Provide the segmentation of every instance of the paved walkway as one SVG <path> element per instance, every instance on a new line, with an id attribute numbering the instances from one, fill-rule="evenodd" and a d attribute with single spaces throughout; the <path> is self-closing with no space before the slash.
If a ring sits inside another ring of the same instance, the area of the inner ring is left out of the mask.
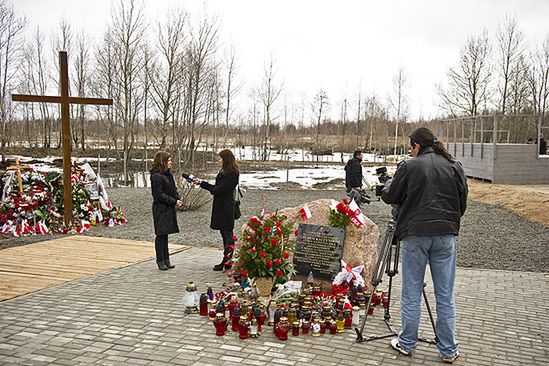
<path id="1" fill-rule="evenodd" d="M 355 343 L 355 333 L 349 330 L 342 335 L 301 336 L 281 342 L 267 329 L 259 339 L 239 340 L 237 334 L 230 331 L 223 337 L 216 337 L 211 323 L 199 315 L 186 315 L 180 301 L 188 281 L 195 281 L 202 292 L 210 282 L 216 291 L 227 278 L 224 274 L 210 270 L 221 255 L 220 251 L 207 248 L 192 248 L 172 256 L 172 262 L 178 267 L 166 272 L 157 271 L 154 261 L 143 262 L 73 281 L 17 298 L 0 302 L 0 365 L 74 365 L 78 364 L 125 365 L 230 365 L 241 364 L 264 365 L 416 365 L 441 365 L 435 345 L 420 343 L 413 357 L 403 356 L 392 350 L 387 339 L 360 344 Z M 549 274 L 465 269 L 458 269 L 457 296 L 458 317 L 457 324 L 461 355 L 455 365 L 546 365 L 548 360 L 549 320 Z M 365 334 L 386 332 L 380 311 L 368 319 Z M 433 338 L 425 310 L 422 336 Z M 396 301 L 392 312 L 397 326 L 400 318 Z M 400 296 L 399 276 L 395 280 L 395 300 Z"/>

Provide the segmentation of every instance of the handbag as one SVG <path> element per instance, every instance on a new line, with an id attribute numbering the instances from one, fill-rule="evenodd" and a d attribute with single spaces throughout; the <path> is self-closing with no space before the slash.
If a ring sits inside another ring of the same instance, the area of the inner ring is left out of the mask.
<path id="1" fill-rule="evenodd" d="M 243 196 L 238 186 L 237 185 L 238 195 L 237 193 L 237 198 L 235 201 L 235 212 L 234 219 L 238 219 L 241 217 L 240 202 L 241 204 L 240 198 L 243 197 Z"/>

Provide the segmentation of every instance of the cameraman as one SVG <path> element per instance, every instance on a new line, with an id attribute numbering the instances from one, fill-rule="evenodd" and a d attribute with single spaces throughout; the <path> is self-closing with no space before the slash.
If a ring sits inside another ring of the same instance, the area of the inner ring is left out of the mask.
<path id="1" fill-rule="evenodd" d="M 353 152 L 353 157 L 349 160 L 345 167 L 346 177 L 345 179 L 346 191 L 351 199 L 354 199 L 359 205 L 361 201 L 362 181 L 362 168 L 361 164 L 363 157 L 362 150 L 357 150 Z"/>
<path id="2" fill-rule="evenodd" d="M 467 183 L 461 164 L 455 161 L 442 144 L 428 128 L 418 128 L 409 135 L 413 159 L 400 163 L 393 178 L 387 182 L 382 192 L 382 198 L 385 203 L 399 205 L 399 214 L 395 234 L 398 240 L 402 240 L 402 289 L 401 300 L 402 328 L 397 337 L 391 341 L 392 347 L 405 355 L 411 355 L 417 344 L 421 302 L 426 264 L 429 262 L 435 292 L 437 317 L 436 326 L 437 345 L 444 363 L 451 363 L 459 356 L 458 347 L 455 337 L 455 312 L 454 289 L 456 262 L 456 246 L 455 237 L 459 232 L 461 216 L 465 213 L 468 190 Z"/>

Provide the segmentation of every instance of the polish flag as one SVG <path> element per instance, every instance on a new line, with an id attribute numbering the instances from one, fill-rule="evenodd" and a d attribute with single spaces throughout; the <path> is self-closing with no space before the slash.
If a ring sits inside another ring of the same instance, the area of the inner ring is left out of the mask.
<path id="1" fill-rule="evenodd" d="M 356 203 L 354 199 L 353 199 L 349 205 L 349 209 L 350 209 L 352 213 L 350 216 L 351 223 L 357 227 L 357 228 L 360 227 L 365 224 L 365 219 L 359 207 Z"/>
<path id="2" fill-rule="evenodd" d="M 305 221 L 311 218 L 312 216 L 311 212 L 307 205 L 304 205 L 299 211 L 300 216 L 301 214 L 301 218 L 304 222 Z"/>
<path id="3" fill-rule="evenodd" d="M 47 234 L 49 231 L 47 227 L 43 221 L 39 221 L 35 226 L 35 232 L 38 234 Z"/>
<path id="4" fill-rule="evenodd" d="M 31 233 L 32 229 L 32 227 L 28 224 L 27 220 L 22 220 L 22 222 L 19 229 L 20 230 L 20 234 L 24 235 L 27 234 Z"/>
<path id="5" fill-rule="evenodd" d="M 8 220 L 2 227 L 0 231 L 3 235 L 4 234 L 11 232 L 14 232 L 16 227 L 15 226 L 12 220 Z"/>
<path id="6" fill-rule="evenodd" d="M 77 231 L 81 234 L 85 233 L 90 227 L 90 222 L 83 219 L 81 225 L 77 227 Z"/>

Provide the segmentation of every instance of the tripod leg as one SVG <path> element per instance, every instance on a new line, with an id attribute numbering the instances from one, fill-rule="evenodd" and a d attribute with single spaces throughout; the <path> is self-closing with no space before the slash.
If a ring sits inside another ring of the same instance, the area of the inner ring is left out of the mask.
<path id="1" fill-rule="evenodd" d="M 426 307 L 427 307 L 428 313 L 433 330 L 435 337 L 434 336 L 434 341 L 428 341 L 424 339 L 421 340 L 425 341 L 425 342 L 434 344 L 438 343 L 438 338 L 436 332 L 436 328 L 433 316 L 428 299 L 426 293 L 425 288 L 427 284 L 425 283 L 424 282 L 423 291 L 423 295 Z"/>

